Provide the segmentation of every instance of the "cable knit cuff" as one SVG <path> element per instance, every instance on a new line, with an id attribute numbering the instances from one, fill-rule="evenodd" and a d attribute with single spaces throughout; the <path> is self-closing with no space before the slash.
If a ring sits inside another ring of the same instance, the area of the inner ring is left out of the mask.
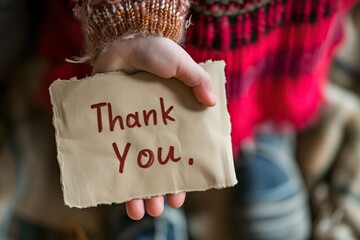
<path id="1" fill-rule="evenodd" d="M 74 9 L 75 16 L 79 19 L 82 25 L 86 43 L 86 56 L 79 60 L 83 62 L 93 62 L 98 54 L 108 45 L 116 40 L 123 39 L 136 35 L 142 35 L 146 36 L 150 35 L 167 37 L 178 43 L 182 40 L 184 33 L 185 18 L 190 6 L 189 0 L 98 0 L 84 0 L 78 1 Z"/>

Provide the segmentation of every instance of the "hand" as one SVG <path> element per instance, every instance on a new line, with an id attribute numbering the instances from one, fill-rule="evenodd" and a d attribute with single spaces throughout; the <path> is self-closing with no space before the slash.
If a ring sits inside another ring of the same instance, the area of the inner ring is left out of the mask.
<path id="1" fill-rule="evenodd" d="M 126 203 L 126 209 L 128 216 L 134 220 L 141 220 L 145 213 L 145 208 L 147 212 L 151 216 L 155 217 L 159 216 L 163 212 L 164 206 L 164 196 L 159 196 L 157 197 L 153 197 L 147 200 L 137 199 L 132 200 Z M 168 194 L 166 198 L 167 200 L 168 205 L 173 208 L 178 208 L 182 206 L 185 200 L 186 194 L 186 193 L 182 192 L 184 193 L 174 194 Z"/>
<path id="2" fill-rule="evenodd" d="M 174 77 L 178 79 L 188 86 L 191 87 L 195 96 L 199 102 L 207 106 L 212 106 L 216 104 L 215 98 L 211 91 L 211 79 L 208 73 L 195 62 L 187 53 L 184 49 L 170 39 L 159 37 L 145 37 L 128 40 L 115 42 L 105 51 L 98 57 L 94 65 L 93 73 L 108 72 L 119 70 L 127 72 L 135 72 L 141 70 L 149 72 L 164 78 L 170 78 Z"/>
<path id="3" fill-rule="evenodd" d="M 149 72 L 164 78 L 170 78 L 174 77 L 184 82 L 187 86 L 191 87 L 195 96 L 199 102 L 207 106 L 212 106 L 216 104 L 215 98 L 211 91 L 211 79 L 208 73 L 201 68 L 186 52 L 186 51 L 170 39 L 159 37 L 147 37 L 143 38 L 137 38 L 129 40 L 115 42 L 105 51 L 98 56 L 93 68 L 93 73 L 109 72 L 119 70 L 127 72 L 134 72 L 142 70 Z M 145 213 L 145 209 L 150 215 L 155 217 L 160 215 L 164 208 L 164 196 L 153 197 L 147 200 L 138 199 L 132 200 L 126 203 L 126 210 L 129 217 L 135 220 L 141 219 Z M 186 193 L 180 193 L 178 194 L 169 194 L 166 199 L 170 207 L 176 208 L 181 207 L 184 202 Z"/>

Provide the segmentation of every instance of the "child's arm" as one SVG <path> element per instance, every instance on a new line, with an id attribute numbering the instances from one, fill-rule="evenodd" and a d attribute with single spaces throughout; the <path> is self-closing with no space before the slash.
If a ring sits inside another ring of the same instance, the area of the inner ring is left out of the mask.
<path id="1" fill-rule="evenodd" d="M 215 99 L 211 92 L 211 82 L 210 77 L 177 43 L 182 38 L 185 19 L 189 6 L 188 0 L 158 0 L 156 4 L 149 0 L 142 1 L 134 0 L 84 0 L 74 10 L 82 23 L 87 44 L 88 52 L 84 59 L 94 63 L 93 73 L 113 71 L 117 70 L 130 71 L 144 70 L 166 78 L 176 77 L 192 88 L 195 96 L 204 105 L 211 106 L 215 104 Z M 137 199 L 126 203 L 127 214 L 135 220 L 143 218 L 146 210 L 151 216 L 158 216 L 162 213 L 165 199 L 161 196 L 145 200 Z M 185 193 L 166 196 L 169 206 L 176 208 L 181 206 L 185 199 Z"/>

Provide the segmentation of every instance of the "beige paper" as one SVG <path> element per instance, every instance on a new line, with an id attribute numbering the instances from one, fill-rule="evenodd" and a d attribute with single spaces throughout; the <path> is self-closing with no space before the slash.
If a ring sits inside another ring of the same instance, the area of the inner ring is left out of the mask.
<path id="1" fill-rule="evenodd" d="M 224 188 L 237 184 L 234 170 L 231 145 L 229 116 L 226 108 L 224 62 L 211 62 L 202 66 L 212 75 L 214 92 L 217 97 L 217 105 L 213 107 L 204 107 L 194 97 L 191 89 L 176 79 L 163 79 L 145 72 L 129 75 L 117 72 L 98 75 L 80 80 L 57 80 L 50 87 L 50 91 L 54 114 L 53 121 L 56 131 L 56 140 L 65 204 L 71 207 L 88 207 L 100 204 L 121 203 L 133 199 L 186 191 L 202 191 L 214 188 Z"/>

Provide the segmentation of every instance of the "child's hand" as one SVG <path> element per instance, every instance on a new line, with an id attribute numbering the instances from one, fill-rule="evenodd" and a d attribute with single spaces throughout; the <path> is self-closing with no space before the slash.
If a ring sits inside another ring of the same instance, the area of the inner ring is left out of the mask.
<path id="1" fill-rule="evenodd" d="M 211 79 L 208 73 L 204 70 L 188 55 L 184 49 L 170 39 L 159 37 L 143 37 L 129 40 L 119 41 L 112 44 L 106 51 L 99 55 L 94 65 L 93 71 L 94 73 L 115 71 L 120 70 L 131 72 L 142 70 L 149 72 L 164 78 L 168 78 L 175 77 L 187 85 L 192 88 L 194 94 L 198 101 L 207 106 L 212 106 L 216 104 L 216 100 L 211 91 Z"/>
<path id="2" fill-rule="evenodd" d="M 145 208 L 147 212 L 147 213 L 154 217 L 158 216 L 163 212 L 164 206 L 164 199 L 163 195 L 158 197 L 153 197 L 147 200 L 137 199 L 132 200 L 126 203 L 126 210 L 129 217 L 135 220 L 139 220 L 143 217 L 145 213 Z M 173 208 L 178 208 L 182 206 L 185 200 L 186 194 L 186 193 L 182 192 L 184 193 L 174 194 L 168 194 L 166 198 L 168 205 Z"/>
<path id="3" fill-rule="evenodd" d="M 186 52 L 186 51 L 174 42 L 166 38 L 158 37 L 147 37 L 121 41 L 114 43 L 98 57 L 94 65 L 93 73 L 107 72 L 121 70 L 131 72 L 142 70 L 149 72 L 164 78 L 168 78 L 175 77 L 182 81 L 191 88 L 198 101 L 207 106 L 212 106 L 216 104 L 215 98 L 211 91 L 211 79 L 207 72 L 202 69 Z M 135 220 L 141 219 L 145 213 L 145 209 L 152 216 L 158 216 L 162 213 L 164 206 L 164 196 L 159 196 L 147 200 L 135 199 L 126 203 L 126 208 L 128 216 Z M 177 208 L 181 206 L 184 202 L 186 193 L 180 193 L 178 194 L 169 194 L 166 199 L 170 207 Z"/>

